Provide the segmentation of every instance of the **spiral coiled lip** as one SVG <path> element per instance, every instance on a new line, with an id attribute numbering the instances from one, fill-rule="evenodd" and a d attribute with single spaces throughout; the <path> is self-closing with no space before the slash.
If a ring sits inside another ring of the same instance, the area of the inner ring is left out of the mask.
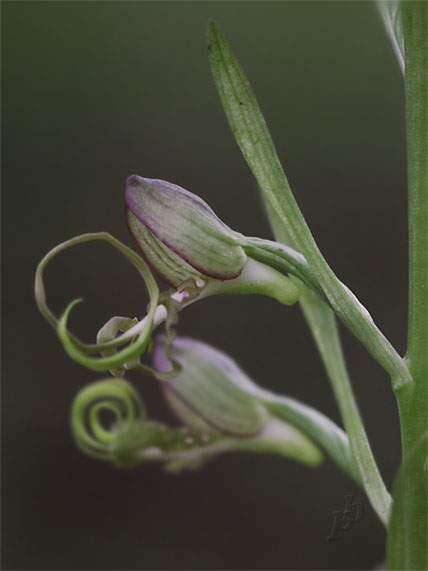
<path id="1" fill-rule="evenodd" d="M 109 462 L 120 468 L 132 468 L 144 462 L 162 462 L 165 468 L 176 470 L 194 466 L 195 462 L 200 463 L 215 450 L 217 452 L 223 449 L 215 435 L 192 431 L 184 427 L 172 428 L 160 422 L 154 421 L 147 417 L 145 408 L 140 396 L 130 383 L 121 378 L 111 378 L 93 383 L 83 388 L 77 395 L 73 403 L 71 414 L 71 426 L 75 442 L 79 449 L 87 455 L 96 459 Z M 107 423 L 103 415 L 107 410 L 114 418 Z"/>
<path id="2" fill-rule="evenodd" d="M 142 400 L 131 384 L 121 378 L 109 378 L 91 384 L 81 389 L 74 400 L 71 412 L 71 425 L 74 439 L 78 447 L 88 455 L 103 460 L 114 461 L 114 445 L 120 437 L 132 429 L 136 424 L 144 422 L 147 417 L 145 408 Z M 106 426 L 101 414 L 107 411 L 113 416 L 113 420 Z"/>

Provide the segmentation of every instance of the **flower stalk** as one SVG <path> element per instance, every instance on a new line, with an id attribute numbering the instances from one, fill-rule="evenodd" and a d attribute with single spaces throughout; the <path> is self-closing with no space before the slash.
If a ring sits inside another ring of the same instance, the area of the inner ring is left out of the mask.
<path id="1" fill-rule="evenodd" d="M 428 350 L 428 178 L 428 67 L 427 16 L 428 8 L 426 2 L 403 2 L 402 8 L 405 45 L 406 71 L 405 76 L 405 89 L 407 140 L 408 183 L 409 273 L 408 349 L 406 357 L 415 385 L 403 398 L 407 401 L 407 394 L 413 393 L 409 422 L 406 413 L 403 419 L 405 450 L 407 441 L 412 441 L 428 429 Z"/>

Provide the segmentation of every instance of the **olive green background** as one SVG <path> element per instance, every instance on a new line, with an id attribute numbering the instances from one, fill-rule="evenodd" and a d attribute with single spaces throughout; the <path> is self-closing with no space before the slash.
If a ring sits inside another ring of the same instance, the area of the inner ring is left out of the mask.
<path id="1" fill-rule="evenodd" d="M 199 471 L 171 477 L 152 465 L 124 473 L 81 456 L 72 443 L 68 425 L 69 406 L 79 387 L 98 377 L 69 361 L 52 331 L 37 312 L 32 295 L 34 269 L 41 256 L 56 243 L 83 232 L 105 230 L 131 245 L 124 219 L 123 193 L 125 177 L 133 173 L 172 181 L 202 196 L 229 225 L 246 234 L 271 237 L 253 179 L 228 129 L 208 68 L 205 34 L 209 18 L 215 19 L 231 42 L 256 91 L 298 201 L 322 249 L 336 272 L 360 297 L 392 342 L 404 352 L 407 278 L 404 121 L 402 78 L 374 6 L 368 2 L 17 2 L 2 2 L 3 210 L 3 567 L 9 569 L 371 569 L 383 561 L 384 532 L 367 503 L 365 517 L 337 542 L 327 543 L 333 511 L 343 508 L 345 493 L 361 494 L 330 462 L 313 471 L 279 458 L 246 455 L 222 457 Z M 284 308 L 270 300 L 252 297 L 218 298 L 199 303 L 182 313 L 180 331 L 212 343 L 231 353 L 260 384 L 303 400 L 339 420 L 337 410 L 317 354 L 298 307 Z M 142 284 L 131 267 L 105 245 L 87 245 L 65 255 L 47 272 L 49 301 L 58 313 L 73 296 L 86 298 L 74 317 L 73 328 L 88 340 L 111 315 L 142 315 L 147 301 Z M 344 341 L 356 391 L 379 464 L 389 486 L 399 463 L 399 431 L 395 404 L 386 375 L 346 331 Z M 167 418 L 157 387 L 151 379 L 133 377 L 154 417 Z"/>

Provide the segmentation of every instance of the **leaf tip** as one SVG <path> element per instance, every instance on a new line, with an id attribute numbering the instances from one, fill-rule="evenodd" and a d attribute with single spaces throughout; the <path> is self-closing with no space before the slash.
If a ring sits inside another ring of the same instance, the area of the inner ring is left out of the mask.
<path id="1" fill-rule="evenodd" d="M 221 37 L 221 33 L 219 27 L 214 19 L 210 19 L 208 23 L 207 34 L 207 43 L 208 51 L 210 54 L 213 50 L 214 46 L 218 42 Z"/>

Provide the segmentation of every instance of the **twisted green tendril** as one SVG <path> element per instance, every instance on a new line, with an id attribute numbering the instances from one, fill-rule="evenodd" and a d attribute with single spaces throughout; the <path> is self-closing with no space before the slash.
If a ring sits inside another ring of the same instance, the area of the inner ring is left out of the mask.
<path id="1" fill-rule="evenodd" d="M 60 244 L 55 247 L 42 259 L 37 268 L 35 279 L 35 296 L 38 307 L 42 314 L 57 331 L 59 337 L 68 355 L 77 362 L 95 371 L 105 371 L 122 367 L 143 353 L 148 345 L 153 325 L 154 316 L 159 299 L 159 290 L 155 279 L 140 256 L 109 234 L 104 232 L 99 233 L 83 234 Z M 73 300 L 68 306 L 59 320 L 49 308 L 46 301 L 46 295 L 43 277 L 44 270 L 53 258 L 61 252 L 82 243 L 99 240 L 105 241 L 122 253 L 136 267 L 143 279 L 147 288 L 150 299 L 149 311 L 146 317 L 121 335 L 105 343 L 85 344 L 67 330 L 68 319 L 71 311 L 81 300 Z M 130 345 L 115 354 L 98 357 L 90 357 L 89 355 L 102 353 L 110 349 L 118 347 L 131 341 Z"/>
<path id="2" fill-rule="evenodd" d="M 135 424 L 143 421 L 146 417 L 145 407 L 139 395 L 129 383 L 121 379 L 115 378 L 102 380 L 85 387 L 78 393 L 73 403 L 71 413 L 71 426 L 76 445 L 86 454 L 95 458 L 111 461 L 113 457 L 114 444 L 122 434 L 129 432 Z M 101 416 L 104 411 L 113 414 L 114 420 L 106 429 Z"/>
<path id="3" fill-rule="evenodd" d="M 142 400 L 131 384 L 119 377 L 96 382 L 83 388 L 77 395 L 73 403 L 71 413 L 71 426 L 74 440 L 78 448 L 90 457 L 109 462 L 121 468 L 132 468 L 144 462 L 163 462 L 166 470 L 190 468 L 201 462 L 205 445 L 216 442 L 216 437 L 191 432 L 185 427 L 172 428 L 159 422 L 148 420 Z M 107 425 L 105 413 L 112 414 L 113 418 Z"/>

